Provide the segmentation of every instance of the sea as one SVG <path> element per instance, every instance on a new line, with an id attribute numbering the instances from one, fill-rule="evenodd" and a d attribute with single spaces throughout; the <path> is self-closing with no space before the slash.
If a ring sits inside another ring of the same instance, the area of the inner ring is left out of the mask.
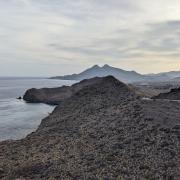
<path id="1" fill-rule="evenodd" d="M 47 116 L 52 112 L 55 107 L 56 106 L 52 106 L 40 103 L 36 104 L 31 103 L 27 103 L 21 100 L 16 99 L 21 96 L 22 97 L 26 90 L 31 88 L 58 87 L 65 85 L 72 85 L 75 81 L 69 81 L 57 80 L 45 78 L 29 78 L 23 77 L 25 78 L 13 77 L 0 77 L 0 141 L 9 140 L 15 140 L 20 139 L 26 137 L 30 133 L 36 130 L 41 122 L 41 120 Z"/>

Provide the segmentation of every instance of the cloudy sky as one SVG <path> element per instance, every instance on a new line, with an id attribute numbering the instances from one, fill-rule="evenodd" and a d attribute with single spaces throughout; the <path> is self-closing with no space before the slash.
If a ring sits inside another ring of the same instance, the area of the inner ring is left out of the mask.
<path id="1" fill-rule="evenodd" d="M 0 0 L 0 76 L 43 76 L 67 74 L 81 71 L 86 68 L 95 64 L 103 65 L 107 64 L 128 70 L 135 70 L 141 73 L 157 72 L 175 70 L 180 70 L 180 0 L 85 0 Z"/>

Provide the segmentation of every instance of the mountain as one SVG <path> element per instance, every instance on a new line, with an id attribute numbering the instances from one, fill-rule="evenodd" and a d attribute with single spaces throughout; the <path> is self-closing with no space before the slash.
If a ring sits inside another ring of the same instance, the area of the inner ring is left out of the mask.
<path id="1" fill-rule="evenodd" d="M 160 81 L 164 82 L 165 81 L 169 81 L 171 78 L 165 73 L 160 74 L 162 73 L 158 74 L 150 74 L 144 75 L 147 77 L 145 79 L 148 81 Z"/>
<path id="2" fill-rule="evenodd" d="M 52 77 L 52 79 L 70 80 L 78 80 L 89 79 L 95 77 L 104 77 L 110 75 L 111 75 L 124 82 L 130 82 L 143 81 L 145 77 L 143 75 L 136 73 L 138 72 L 132 71 L 127 71 L 113 67 L 109 66 L 110 65 L 105 65 L 102 67 L 96 65 L 84 71 L 79 74 L 75 74 L 64 76 L 63 76 Z"/>
<path id="3" fill-rule="evenodd" d="M 169 72 L 165 72 L 154 74 L 147 74 L 147 76 L 152 77 L 161 78 L 159 79 L 166 80 L 172 80 L 176 78 L 180 77 L 180 71 L 171 71 Z"/>
<path id="4" fill-rule="evenodd" d="M 63 76 L 59 76 L 51 77 L 51 79 L 70 80 L 75 80 L 79 81 L 85 79 L 89 79 L 95 77 L 104 77 L 110 75 L 114 76 L 116 78 L 121 81 L 126 83 L 141 82 L 152 82 L 169 81 L 176 77 L 180 77 L 180 72 L 176 71 L 160 73 L 156 74 L 147 74 L 143 75 L 138 73 L 134 71 L 127 71 L 117 68 L 110 66 L 106 64 L 107 65 L 105 65 L 101 67 L 97 65 L 95 65 L 92 67 L 78 74 L 67 75 Z"/>
<path id="5" fill-rule="evenodd" d="M 180 81 L 180 76 L 173 78 L 172 81 Z"/>
<path id="6" fill-rule="evenodd" d="M 175 78 L 180 77 L 180 71 L 172 71 L 168 72 L 160 73 L 161 75 L 165 75 L 169 77 L 171 79 Z"/>
<path id="7" fill-rule="evenodd" d="M 21 140 L 0 142 L 0 179 L 76 179 L 80 180 L 87 179 L 179 179 L 179 135 L 180 107 L 178 102 L 170 102 L 164 103 L 157 101 L 145 101 L 136 96 L 133 91 L 125 84 L 111 76 L 86 80 L 86 85 L 75 92 L 69 97 L 61 102 L 49 116 L 43 119 L 37 130 Z"/>

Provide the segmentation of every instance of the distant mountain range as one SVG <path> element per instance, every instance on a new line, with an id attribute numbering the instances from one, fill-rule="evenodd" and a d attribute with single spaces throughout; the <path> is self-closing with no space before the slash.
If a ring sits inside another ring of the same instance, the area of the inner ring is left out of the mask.
<path id="1" fill-rule="evenodd" d="M 175 80 L 180 79 L 180 71 L 171 71 L 169 72 L 164 72 L 156 74 L 147 74 L 147 76 L 153 77 L 161 79 L 165 78 L 163 79 L 167 80 Z"/>
<path id="2" fill-rule="evenodd" d="M 148 74 L 146 75 L 140 74 L 134 71 L 128 71 L 113 67 L 106 64 L 107 65 L 105 65 L 101 67 L 97 65 L 95 65 L 92 67 L 78 74 L 67 75 L 63 76 L 59 76 L 51 77 L 51 79 L 70 80 L 75 80 L 79 81 L 85 79 L 89 79 L 95 77 L 102 77 L 106 76 L 111 75 L 123 82 L 130 83 L 134 82 L 155 81 L 168 81 L 175 80 L 180 77 L 180 71 L 175 71 L 162 73 L 156 74 Z"/>

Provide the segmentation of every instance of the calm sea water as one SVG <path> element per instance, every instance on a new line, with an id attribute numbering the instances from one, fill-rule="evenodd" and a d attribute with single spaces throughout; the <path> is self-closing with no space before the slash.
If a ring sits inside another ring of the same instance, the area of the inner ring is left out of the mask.
<path id="1" fill-rule="evenodd" d="M 27 89 L 31 88 L 54 87 L 58 87 L 64 85 L 70 85 L 74 83 L 73 81 L 66 81 L 37 78 L 0 78 L 0 141 L 10 139 L 19 139 L 24 137 L 28 134 L 36 130 L 42 119 L 48 115 L 48 113 L 52 112 L 55 106 L 51 106 L 43 104 L 31 104 L 27 103 L 22 100 L 17 100 L 16 98 L 23 95 Z"/>

